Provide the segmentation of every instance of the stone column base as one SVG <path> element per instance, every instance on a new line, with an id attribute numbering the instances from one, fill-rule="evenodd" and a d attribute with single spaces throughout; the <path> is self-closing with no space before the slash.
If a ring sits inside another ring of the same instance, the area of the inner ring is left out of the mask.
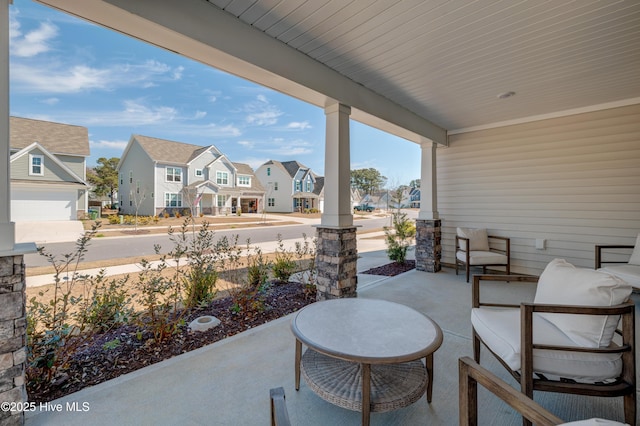
<path id="1" fill-rule="evenodd" d="M 416 250 L 415 254 L 417 270 L 435 273 L 441 270 L 441 219 L 435 219 L 428 220 L 420 219 L 416 219 Z"/>
<path id="2" fill-rule="evenodd" d="M 25 381 L 26 343 L 25 286 L 23 255 L 0 257 L 0 401 L 20 404 L 27 401 Z M 24 411 L 18 411 L 14 412 L 3 410 L 0 413 L 0 426 L 24 425 Z"/>
<path id="3" fill-rule="evenodd" d="M 340 228 L 332 228 L 318 227 L 316 232 L 317 240 L 317 301 L 339 298 L 357 297 L 357 250 L 356 227 Z"/>

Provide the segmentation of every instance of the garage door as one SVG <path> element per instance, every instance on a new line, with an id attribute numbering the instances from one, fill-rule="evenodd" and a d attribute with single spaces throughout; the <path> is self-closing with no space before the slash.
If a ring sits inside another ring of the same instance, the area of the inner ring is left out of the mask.
<path id="1" fill-rule="evenodd" d="M 77 189 L 48 189 L 46 192 L 41 189 L 18 188 L 12 187 L 11 196 L 11 220 L 15 222 L 34 221 L 61 220 L 75 220 L 77 215 Z"/>

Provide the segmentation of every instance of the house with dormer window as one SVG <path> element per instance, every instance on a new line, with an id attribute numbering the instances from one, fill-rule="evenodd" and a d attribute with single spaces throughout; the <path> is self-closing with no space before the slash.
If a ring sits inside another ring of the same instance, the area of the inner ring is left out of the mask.
<path id="1" fill-rule="evenodd" d="M 255 213 L 262 210 L 264 190 L 250 165 L 232 162 L 219 150 L 213 145 L 203 146 L 139 135 L 132 135 L 118 165 L 120 213 L 125 214 L 135 214 L 147 216 L 178 213 L 201 215 L 215 215 L 235 213 L 239 210 L 244 213 Z"/>
<path id="2" fill-rule="evenodd" d="M 299 212 L 315 209 L 322 212 L 324 178 L 315 174 L 311 169 L 296 161 L 283 161 L 269 160 L 256 170 L 256 176 L 266 191 L 266 202 L 265 211 L 272 212 Z"/>
<path id="3" fill-rule="evenodd" d="M 13 222 L 56 221 L 67 221 L 83 218 L 87 210 L 89 185 L 86 181 L 86 157 L 90 156 L 88 129 L 81 126 L 16 117 L 10 117 L 10 156 L 11 218 Z"/>

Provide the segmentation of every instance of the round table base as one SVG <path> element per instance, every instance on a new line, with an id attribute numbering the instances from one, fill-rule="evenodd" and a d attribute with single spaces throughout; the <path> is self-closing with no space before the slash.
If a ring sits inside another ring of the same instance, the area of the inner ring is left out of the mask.
<path id="1" fill-rule="evenodd" d="M 337 406 L 356 411 L 362 411 L 362 383 L 361 364 L 330 357 L 322 354 L 311 349 L 307 349 L 301 359 L 301 372 L 308 386 L 318 395 L 325 400 Z M 370 412 L 382 412 L 394 410 L 405 407 L 419 400 L 425 393 L 428 381 L 427 373 L 424 365 L 421 360 L 395 364 L 371 364 L 371 375 Z"/>

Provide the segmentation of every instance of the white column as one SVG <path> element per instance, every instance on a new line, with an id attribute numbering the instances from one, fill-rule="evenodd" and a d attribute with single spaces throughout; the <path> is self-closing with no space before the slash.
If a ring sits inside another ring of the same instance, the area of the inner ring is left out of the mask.
<path id="1" fill-rule="evenodd" d="M 421 184 L 420 191 L 421 201 L 418 218 L 427 220 L 434 219 L 439 219 L 439 215 L 437 209 L 437 187 L 436 164 L 436 143 L 424 137 L 421 142 Z"/>
<path id="2" fill-rule="evenodd" d="M 0 160 L 3 164 L 0 168 L 0 252 L 4 251 L 13 250 L 15 243 L 15 228 L 14 223 L 10 221 L 10 214 L 11 210 L 10 201 L 10 180 L 9 161 L 10 157 L 9 134 L 9 8 L 10 0 L 0 0 Z"/>
<path id="3" fill-rule="evenodd" d="M 343 104 L 335 103 L 325 108 L 326 122 L 325 160 L 324 212 L 321 217 L 321 226 L 328 227 L 353 227 L 353 214 L 351 209 L 350 192 L 350 148 L 349 119 L 351 108 Z"/>

